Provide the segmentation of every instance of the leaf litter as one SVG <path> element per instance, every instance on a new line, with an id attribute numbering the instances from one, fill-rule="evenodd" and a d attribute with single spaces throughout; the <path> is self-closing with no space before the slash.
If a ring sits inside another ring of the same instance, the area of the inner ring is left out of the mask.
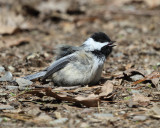
<path id="1" fill-rule="evenodd" d="M 101 99 L 108 96 L 108 95 L 112 93 L 113 89 L 113 85 L 110 83 L 108 83 L 103 86 L 102 86 L 100 90 L 101 90 L 101 94 L 100 92 L 99 95 L 95 94 L 91 94 L 86 97 L 78 95 L 79 96 L 69 96 L 69 94 L 58 93 L 57 91 L 55 92 L 53 92 L 51 88 L 46 88 L 38 89 L 30 91 L 27 92 L 22 95 L 29 94 L 30 94 L 38 96 L 42 98 L 44 96 L 48 96 L 53 97 L 57 100 L 72 102 L 79 104 L 81 104 L 87 107 L 98 107 L 98 104 L 102 101 L 99 99 Z M 107 84 L 108 86 L 108 87 L 106 86 Z"/>
<path id="2" fill-rule="evenodd" d="M 135 0 L 109 1 L 104 0 L 88 1 L 59 1 L 53 0 L 43 1 L 39 0 L 27 1 L 17 1 L 12 0 L 8 1 L 0 1 L 1 6 L 0 27 L 0 66 L 4 69 L 0 74 L 0 127 L 33 127 L 31 126 L 40 127 L 120 127 L 156 127 L 160 126 L 159 120 L 160 100 L 160 80 L 159 71 L 160 73 L 159 58 L 160 54 L 159 47 L 159 27 L 159 9 L 160 5 L 158 0 L 151 1 L 147 0 L 143 0 L 139 1 Z M 32 82 L 26 82 L 20 78 L 24 76 L 42 70 L 50 64 L 55 56 L 54 50 L 57 44 L 64 44 L 78 46 L 88 37 L 93 33 L 99 31 L 103 31 L 117 41 L 117 47 L 115 47 L 111 55 L 107 60 L 104 66 L 103 77 L 99 84 L 92 86 L 79 86 L 71 88 L 57 87 L 51 83 L 43 84 L 37 80 Z M 9 81 L 21 79 L 21 82 L 13 83 Z"/>

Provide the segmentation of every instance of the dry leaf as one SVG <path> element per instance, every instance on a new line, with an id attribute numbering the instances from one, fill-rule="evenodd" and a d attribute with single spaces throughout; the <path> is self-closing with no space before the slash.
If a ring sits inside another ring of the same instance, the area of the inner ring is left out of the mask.
<path id="1" fill-rule="evenodd" d="M 111 81 L 107 81 L 106 84 L 105 82 L 101 89 L 101 93 L 98 95 L 102 98 L 103 97 L 106 97 L 113 92 L 113 88 L 114 86 Z"/>
<path id="2" fill-rule="evenodd" d="M 24 110 L 27 115 L 36 116 L 40 114 L 41 113 L 41 109 L 40 111 L 39 107 L 35 106 L 30 106 L 32 107 L 25 108 Z"/>
<path id="3" fill-rule="evenodd" d="M 120 79 L 118 78 L 124 78 L 129 77 L 135 75 L 140 75 L 145 76 L 143 72 L 144 71 L 140 71 L 135 69 L 129 69 L 125 71 L 120 73 L 117 75 L 116 74 L 116 78 Z"/>
<path id="4" fill-rule="evenodd" d="M 12 34 L 16 31 L 16 27 L 14 26 L 0 26 L 1 30 L 0 28 L 0 34 L 7 34 L 5 33 L 9 34 Z"/>
<path id="5" fill-rule="evenodd" d="M 111 5 L 119 7 L 122 6 L 127 3 L 130 3 L 135 1 L 139 2 L 143 1 L 147 4 L 149 8 L 155 8 L 159 6 L 160 6 L 160 0 L 113 0 L 111 3 Z"/>
<path id="6" fill-rule="evenodd" d="M 0 104 L 0 110 L 10 110 L 15 108 L 9 105 Z"/>
<path id="7" fill-rule="evenodd" d="M 76 99 L 76 103 L 79 103 L 84 105 L 88 107 L 98 107 L 99 102 L 100 104 L 100 100 L 98 96 L 99 95 L 92 94 L 87 97 L 78 96 L 74 99 Z"/>
<path id="8" fill-rule="evenodd" d="M 87 107 L 97 107 L 100 101 L 99 97 L 97 96 L 99 95 L 93 95 L 95 94 L 90 95 L 87 97 L 78 96 L 76 97 L 68 96 L 63 94 L 59 94 L 56 92 L 52 92 L 52 89 L 50 88 L 45 88 L 43 89 L 39 89 L 30 91 L 25 93 L 26 94 L 30 94 L 35 95 L 40 97 L 47 96 L 54 97 L 55 99 L 65 101 L 72 102 L 84 105 Z"/>
<path id="9" fill-rule="evenodd" d="M 132 0 L 113 0 L 111 3 L 111 5 L 118 6 L 116 7 L 122 6 L 127 3 L 131 1 Z"/>
<path id="10" fill-rule="evenodd" d="M 4 40 L 0 42 L 0 47 L 5 47 L 6 48 L 10 47 L 17 46 L 17 47 L 22 45 L 27 44 L 30 42 L 30 39 L 26 38 L 22 38 L 24 37 L 17 39 L 2 39 Z"/>
<path id="11" fill-rule="evenodd" d="M 51 117 L 45 113 L 41 113 L 39 116 L 34 118 L 33 121 L 38 122 L 48 122 L 53 120 L 52 117 Z"/>
<path id="12" fill-rule="evenodd" d="M 32 119 L 32 116 L 29 116 L 25 114 L 24 116 L 24 114 L 12 113 L 5 113 L 3 114 L 4 113 L 0 114 L 0 116 L 8 117 L 13 119 L 25 121 L 28 121 Z"/>
<path id="13" fill-rule="evenodd" d="M 66 12 L 66 11 L 70 6 L 69 2 L 65 1 L 43 1 L 45 2 L 41 2 L 37 7 L 37 9 L 43 13 L 45 12 L 54 11 L 59 11 L 63 13 Z M 55 5 L 57 6 L 52 6 Z"/>
<path id="14" fill-rule="evenodd" d="M 18 31 L 26 29 L 31 29 L 33 28 L 31 24 L 29 22 L 25 21 L 25 18 L 23 16 L 12 11 L 10 11 L 6 9 L 2 9 L 0 12 L 0 33 L 1 35 L 6 34 L 13 34 Z"/>
<path id="15" fill-rule="evenodd" d="M 138 105 L 147 106 L 150 102 L 151 98 L 147 97 L 146 97 L 143 95 L 138 93 L 134 93 L 132 97 L 132 101 L 136 104 L 134 105 Z"/>
<path id="16" fill-rule="evenodd" d="M 158 119 L 160 119 L 160 107 L 156 104 L 154 103 L 152 108 L 148 110 L 148 112 L 150 116 L 150 117 Z"/>
<path id="17" fill-rule="evenodd" d="M 152 73 L 144 77 L 144 78 L 134 82 L 134 84 L 137 84 L 147 80 L 151 80 L 151 81 L 155 86 L 155 88 L 158 83 L 160 78 L 160 73 L 158 72 L 152 72 Z"/>
<path id="18" fill-rule="evenodd" d="M 131 69 L 133 66 L 133 65 L 134 64 L 130 63 L 126 65 L 125 68 L 127 70 Z"/>
<path id="19" fill-rule="evenodd" d="M 160 0 L 144 0 L 145 3 L 146 1 L 146 3 L 150 8 L 154 8 L 160 6 Z"/>

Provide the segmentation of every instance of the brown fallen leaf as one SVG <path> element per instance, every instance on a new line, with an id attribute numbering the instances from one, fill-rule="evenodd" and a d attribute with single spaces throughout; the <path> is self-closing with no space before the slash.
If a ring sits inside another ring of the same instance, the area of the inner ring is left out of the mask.
<path id="1" fill-rule="evenodd" d="M 42 112 L 39 108 L 40 107 L 35 106 L 31 106 L 31 107 L 26 108 L 22 111 L 26 112 L 24 113 L 31 116 L 35 116 L 40 115 L 41 111 Z"/>
<path id="2" fill-rule="evenodd" d="M 25 114 L 11 113 L 3 113 L 1 114 L 0 115 L 0 116 L 7 117 L 19 120 L 24 121 L 28 121 L 33 118 L 31 117 L 33 116 L 29 116 Z"/>
<path id="3" fill-rule="evenodd" d="M 127 69 L 129 70 L 125 70 L 125 71 L 120 73 L 117 75 L 114 76 L 117 78 L 117 79 L 131 77 L 129 76 L 138 75 L 136 74 L 140 75 L 145 76 L 143 72 L 144 71 L 140 71 L 136 69 Z"/>
<path id="4" fill-rule="evenodd" d="M 76 101 L 76 103 L 79 103 L 84 105 L 88 107 L 98 107 L 99 102 L 100 104 L 100 100 L 98 96 L 99 95 L 92 94 L 87 97 L 85 97 L 79 96 L 75 97 Z"/>
<path id="5" fill-rule="evenodd" d="M 101 89 L 101 94 L 100 92 L 99 97 L 104 99 L 104 97 L 108 97 L 113 91 L 113 88 L 114 86 L 111 81 L 107 81 L 106 84 L 105 82 Z"/>
<path id="6" fill-rule="evenodd" d="M 155 8 L 159 6 L 160 6 L 160 0 L 142 0 L 151 8 Z"/>
<path id="7" fill-rule="evenodd" d="M 39 116 L 34 118 L 33 121 L 36 122 L 42 122 L 40 123 L 44 122 L 45 122 L 45 123 L 53 120 L 52 117 L 51 117 L 45 113 L 41 113 Z"/>
<path id="8" fill-rule="evenodd" d="M 134 85 L 138 84 L 147 80 L 150 80 L 154 85 L 154 86 L 158 88 L 158 84 L 160 79 L 160 73 L 158 72 L 152 72 L 152 73 L 144 77 L 144 78 L 134 82 L 133 85 Z"/>
<path id="9" fill-rule="evenodd" d="M 147 111 L 149 112 L 147 112 L 150 116 L 151 117 L 156 119 L 160 119 L 160 107 L 156 104 L 154 103 L 152 108 Z"/>
<path id="10" fill-rule="evenodd" d="M 134 105 L 147 106 L 150 102 L 151 98 L 149 97 L 145 97 L 144 95 L 137 93 L 133 93 L 132 100 L 134 104 Z"/>
<path id="11" fill-rule="evenodd" d="M 159 88 L 160 74 L 159 72 L 152 72 L 151 74 L 144 76 L 146 75 L 142 72 L 144 71 L 140 71 L 135 69 L 129 69 L 125 71 L 120 73 L 117 75 L 115 75 L 115 78 L 119 79 L 123 79 L 131 81 L 136 81 L 131 85 L 136 85 L 138 84 L 146 81 L 152 83 L 158 90 Z M 137 75 L 139 75 L 138 78 L 140 80 L 135 80 L 133 79 L 134 75 L 136 79 L 137 79 L 136 76 Z M 137 89 L 141 88 L 142 87 L 138 87 Z M 142 77 L 144 78 L 141 78 Z"/>
<path id="12" fill-rule="evenodd" d="M 0 28 L 0 34 L 13 34 L 17 29 L 17 27 L 15 26 L 0 26 L 1 30 Z"/>
<path id="13" fill-rule="evenodd" d="M 87 96 L 89 97 L 84 97 L 80 96 L 74 97 L 63 94 L 58 94 L 57 92 L 53 92 L 51 88 L 44 88 L 42 89 L 37 89 L 24 93 L 25 94 L 30 94 L 35 95 L 40 97 L 47 96 L 54 97 L 55 99 L 65 101 L 72 102 L 84 105 L 87 107 L 97 107 L 100 101 L 99 97 L 97 96 L 99 95 L 94 95 L 94 94 Z"/>
<path id="14" fill-rule="evenodd" d="M 157 89 L 158 90 L 160 90 L 160 72 L 155 72 L 151 73 L 154 74 L 153 77 L 150 77 L 154 79 L 151 79 L 152 82 Z"/>
<path id="15" fill-rule="evenodd" d="M 119 7 L 123 6 L 128 3 L 137 2 L 143 2 L 150 8 L 155 8 L 159 6 L 160 6 L 160 0 L 118 0 L 120 1 L 116 0 L 112 0 L 112 2 L 110 2 L 110 6 L 114 6 Z"/>
<path id="16" fill-rule="evenodd" d="M 118 0 L 114 0 L 111 2 L 111 6 L 115 6 L 118 7 L 122 6 L 127 3 L 131 1 L 132 0 L 122 0 L 116 1 Z"/>
<path id="17" fill-rule="evenodd" d="M 27 44 L 31 41 L 30 40 L 29 38 L 21 38 L 17 39 L 3 39 L 3 41 L 0 41 L 0 46 L 1 48 L 5 48 L 17 46 L 17 47 L 23 45 Z"/>
<path id="18" fill-rule="evenodd" d="M 134 64 L 130 63 L 126 65 L 125 68 L 127 70 L 131 69 L 133 66 L 133 65 Z"/>
<path id="19" fill-rule="evenodd" d="M 50 1 L 44 1 L 37 5 L 36 9 L 37 7 L 37 11 L 38 10 L 42 13 L 44 13 L 52 11 L 52 12 L 55 11 L 59 11 L 63 13 L 66 12 L 67 9 L 71 7 L 70 4 L 70 2 L 64 1 L 52 1 L 48 0 Z M 57 6 L 52 6 L 55 5 Z"/>
<path id="20" fill-rule="evenodd" d="M 125 5 L 123 4 L 134 2 L 134 1 L 139 2 L 145 2 L 148 7 L 151 8 L 155 8 L 159 6 L 160 6 L 160 0 L 122 0 L 116 1 L 118 0 L 114 0 L 110 3 L 113 5 L 119 7 Z"/>
<path id="21" fill-rule="evenodd" d="M 47 119 L 52 119 L 44 115 L 44 116 L 43 115 L 42 116 L 40 115 L 39 117 L 31 116 L 26 114 L 20 114 L 20 113 L 2 113 L 2 114 L 0 114 L 1 117 L 8 117 L 8 118 L 11 118 L 15 120 L 16 119 L 17 120 L 25 121 L 25 122 L 31 122 L 31 123 L 35 123 L 35 124 L 42 124 L 42 123 L 46 123 L 46 120 L 45 119 L 46 119 L 46 117 L 47 117 Z M 45 119 L 43 117 L 45 117 Z M 49 121 L 50 121 L 50 120 Z"/>
<path id="22" fill-rule="evenodd" d="M 15 33 L 20 31 L 23 30 L 28 30 L 33 28 L 33 25 L 23 17 L 23 15 L 15 13 L 12 9 L 12 11 L 10 10 L 2 9 L 0 12 L 0 35 L 11 34 L 15 34 Z"/>
<path id="23" fill-rule="evenodd" d="M 153 104 L 153 107 L 151 109 L 155 114 L 160 116 L 160 107 L 159 107 L 155 104 Z"/>

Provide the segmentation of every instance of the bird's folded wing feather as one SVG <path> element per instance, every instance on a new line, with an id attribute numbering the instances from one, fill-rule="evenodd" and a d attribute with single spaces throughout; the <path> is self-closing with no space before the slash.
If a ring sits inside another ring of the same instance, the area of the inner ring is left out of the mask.
<path id="1" fill-rule="evenodd" d="M 28 80 L 32 80 L 42 77 L 42 81 L 43 81 L 51 75 L 61 69 L 67 65 L 70 61 L 75 60 L 76 56 L 75 58 L 75 55 L 71 54 L 73 55 L 69 55 L 59 59 L 60 60 L 57 60 L 50 65 L 49 67 L 44 70 L 37 73 L 33 74 L 23 77 L 23 78 Z"/>
<path id="2" fill-rule="evenodd" d="M 46 71 L 43 71 L 33 74 L 23 77 L 23 78 L 28 80 L 32 80 L 42 77 L 46 74 Z"/>
<path id="3" fill-rule="evenodd" d="M 42 81 L 43 81 L 53 74 L 54 73 L 65 67 L 70 61 L 76 60 L 76 58 L 75 54 L 72 54 L 61 58 L 58 60 L 57 60 L 50 65 L 47 69 L 47 71 L 45 75 L 43 76 Z"/>

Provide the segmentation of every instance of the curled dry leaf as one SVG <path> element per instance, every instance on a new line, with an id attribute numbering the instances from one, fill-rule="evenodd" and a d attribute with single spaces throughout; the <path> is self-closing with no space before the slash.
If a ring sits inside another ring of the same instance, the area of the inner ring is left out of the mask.
<path id="1" fill-rule="evenodd" d="M 159 88 L 158 83 L 159 85 L 160 77 L 160 73 L 158 72 L 152 72 L 151 74 L 144 76 L 146 75 L 142 72 L 144 71 L 140 71 L 135 69 L 129 69 L 125 71 L 120 73 L 117 75 L 114 76 L 118 79 L 123 79 L 132 81 L 136 81 L 132 84 L 135 85 L 145 81 L 152 83 L 157 89 Z"/>
<path id="2" fill-rule="evenodd" d="M 75 97 L 69 96 L 62 94 L 58 94 L 57 92 L 53 92 L 51 88 L 45 88 L 43 89 L 38 89 L 27 92 L 24 94 L 30 94 L 35 95 L 40 97 L 47 96 L 53 97 L 58 100 L 67 101 L 76 103 L 84 105 L 87 107 L 97 107 L 100 101 L 100 100 L 97 95 L 93 95 L 95 94 L 90 95 L 87 97 L 83 97 L 79 96 Z"/>
<path id="3" fill-rule="evenodd" d="M 92 94 L 87 97 L 78 96 L 75 98 L 77 103 L 83 104 L 84 105 L 88 107 L 98 107 L 99 102 L 100 104 L 100 100 L 98 96 L 99 95 Z"/>
<path id="4" fill-rule="evenodd" d="M 101 93 L 99 95 L 100 98 L 108 97 L 113 91 L 113 88 L 114 86 L 111 81 L 107 81 L 102 87 L 101 89 Z"/>
<path id="5" fill-rule="evenodd" d="M 127 79 L 134 75 L 140 75 L 145 76 L 143 72 L 144 71 L 140 71 L 135 69 L 129 69 L 125 71 L 120 73 L 117 75 L 114 76 L 118 79 L 125 78 Z"/>
<path id="6" fill-rule="evenodd" d="M 35 95 L 39 97 L 48 96 L 53 97 L 57 100 L 67 101 L 69 102 L 73 102 L 79 104 L 81 104 L 87 107 L 97 107 L 98 105 L 101 101 L 101 99 L 107 99 L 112 97 L 113 95 L 110 96 L 110 95 L 113 91 L 113 85 L 111 81 L 107 81 L 100 89 L 97 94 L 91 94 L 86 97 L 82 96 L 73 96 L 75 97 L 71 96 L 67 95 L 68 94 L 57 93 L 57 91 L 55 92 L 53 92 L 51 88 L 47 88 L 37 89 L 24 93 L 26 94 L 30 94 Z"/>
<path id="7" fill-rule="evenodd" d="M 1 34 L 7 34 L 5 33 L 9 34 L 13 34 L 16 30 L 17 28 L 14 26 L 1 26 L 0 33 Z"/>
<path id="8" fill-rule="evenodd" d="M 152 84 L 154 84 L 155 87 L 157 87 L 160 80 L 160 73 L 158 72 L 152 72 L 152 73 L 144 77 L 144 78 L 134 82 L 134 85 L 142 82 L 148 80 L 150 80 Z"/>
<path id="9" fill-rule="evenodd" d="M 150 78 L 152 82 L 157 89 L 158 90 L 160 90 L 160 72 L 154 72 L 151 74 L 151 78 Z"/>

